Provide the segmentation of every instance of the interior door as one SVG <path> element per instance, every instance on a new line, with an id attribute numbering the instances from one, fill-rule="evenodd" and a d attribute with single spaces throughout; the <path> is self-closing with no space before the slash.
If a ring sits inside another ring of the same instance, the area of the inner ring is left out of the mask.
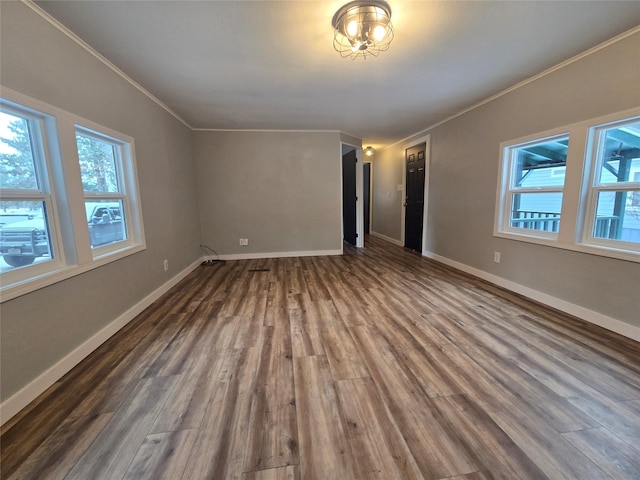
<path id="1" fill-rule="evenodd" d="M 356 231 L 356 203 L 357 199 L 356 194 L 356 150 L 346 153 L 342 157 L 342 216 L 344 239 L 352 245 L 355 245 L 357 236 Z"/>
<path id="2" fill-rule="evenodd" d="M 414 250 L 418 252 L 422 252 L 422 243 L 424 211 L 425 164 L 426 142 L 407 149 L 405 153 L 406 159 L 406 188 L 405 211 L 405 247 Z"/>
<path id="3" fill-rule="evenodd" d="M 343 155 L 342 161 L 343 171 L 343 224 L 344 240 L 353 245 L 356 245 L 356 240 L 357 236 L 356 229 L 356 203 L 357 199 L 356 194 L 356 152 L 354 150 Z"/>
<path id="4" fill-rule="evenodd" d="M 370 231 L 370 181 L 370 171 L 371 163 L 363 163 L 363 197 L 364 219 L 364 233 L 369 235 Z"/>

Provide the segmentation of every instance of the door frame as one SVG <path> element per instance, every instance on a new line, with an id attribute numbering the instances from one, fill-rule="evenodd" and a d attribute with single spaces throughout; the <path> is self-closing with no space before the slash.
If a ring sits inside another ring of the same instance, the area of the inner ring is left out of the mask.
<path id="1" fill-rule="evenodd" d="M 363 230 L 366 236 L 366 231 L 367 223 L 369 228 L 369 232 L 371 232 L 373 213 L 373 201 L 372 203 L 373 195 L 373 162 L 370 160 L 363 160 L 362 164 L 363 172 Z M 368 219 L 364 214 L 365 207 L 364 184 L 365 186 L 364 177 L 364 169 L 365 165 L 369 165 L 369 186 L 368 184 L 369 192 L 369 212 Z"/>
<path id="2" fill-rule="evenodd" d="M 427 236 L 428 214 L 428 198 L 430 174 L 430 133 L 409 142 L 405 142 L 402 147 L 402 189 L 401 210 L 401 245 L 405 245 L 405 237 L 406 209 L 405 205 L 407 180 L 406 179 L 406 150 L 421 143 L 425 143 L 425 182 L 423 196 L 424 204 L 421 255 L 426 257 L 427 249 Z"/>
<path id="3" fill-rule="evenodd" d="M 344 253 L 344 247 L 343 243 L 344 235 L 344 216 L 342 210 L 344 200 L 342 194 L 343 179 L 342 174 L 342 161 L 343 151 L 345 146 L 355 149 L 356 155 L 356 194 L 357 198 L 356 205 L 356 247 L 360 248 L 364 247 L 364 210 L 362 198 L 363 198 L 363 152 L 362 145 L 356 145 L 341 141 L 340 144 L 340 182 L 341 187 L 340 192 L 340 218 L 341 222 L 340 237 L 341 252 Z"/>

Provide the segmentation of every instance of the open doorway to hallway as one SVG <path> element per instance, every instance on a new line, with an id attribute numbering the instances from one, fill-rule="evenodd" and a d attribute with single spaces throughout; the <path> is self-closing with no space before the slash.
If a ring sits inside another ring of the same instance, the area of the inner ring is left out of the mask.
<path id="1" fill-rule="evenodd" d="M 368 232 L 370 213 L 370 177 L 366 182 L 368 187 L 364 186 L 364 178 L 363 152 L 361 147 L 342 143 L 341 147 L 342 179 L 342 220 L 343 240 L 349 244 L 358 247 L 364 247 L 365 232 Z M 364 209 L 368 209 L 366 215 Z"/>

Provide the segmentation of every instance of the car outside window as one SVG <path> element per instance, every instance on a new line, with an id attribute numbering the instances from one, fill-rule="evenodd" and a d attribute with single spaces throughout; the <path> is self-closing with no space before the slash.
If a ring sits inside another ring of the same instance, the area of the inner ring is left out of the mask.
<path id="1" fill-rule="evenodd" d="M 127 199 L 124 191 L 122 166 L 123 150 L 128 146 L 111 138 L 99 136 L 93 132 L 78 129 L 76 133 L 76 140 L 87 215 L 88 228 L 93 249 L 127 240 L 126 220 L 123 213 Z"/>
<path id="2" fill-rule="evenodd" d="M 3 302 L 146 249 L 136 170 L 133 139 L 127 136 L 70 113 L 3 87 L 0 102 L 0 291 Z"/>
<path id="3" fill-rule="evenodd" d="M 50 262 L 56 257 L 57 250 L 51 234 L 54 218 L 52 205 L 46 147 L 44 140 L 42 118 L 17 106 L 10 106 L 5 104 L 0 112 L 0 253 L 1 258 L 0 271 L 5 272 L 25 267 L 36 263 Z"/>

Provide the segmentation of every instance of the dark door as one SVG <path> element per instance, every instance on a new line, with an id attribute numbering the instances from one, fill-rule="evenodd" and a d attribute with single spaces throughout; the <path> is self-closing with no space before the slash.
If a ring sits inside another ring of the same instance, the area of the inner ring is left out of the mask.
<path id="1" fill-rule="evenodd" d="M 344 240 L 353 245 L 356 245 L 356 190 L 356 155 L 355 150 L 343 155 L 342 161 L 343 169 L 343 224 Z"/>
<path id="2" fill-rule="evenodd" d="M 405 220 L 405 247 L 409 248 L 418 252 L 422 251 L 423 222 L 424 212 L 425 161 L 426 142 L 406 150 L 406 179 Z"/>
<path id="3" fill-rule="evenodd" d="M 371 163 L 363 163 L 363 197 L 364 219 L 364 233 L 369 235 L 370 231 L 370 169 Z"/>

